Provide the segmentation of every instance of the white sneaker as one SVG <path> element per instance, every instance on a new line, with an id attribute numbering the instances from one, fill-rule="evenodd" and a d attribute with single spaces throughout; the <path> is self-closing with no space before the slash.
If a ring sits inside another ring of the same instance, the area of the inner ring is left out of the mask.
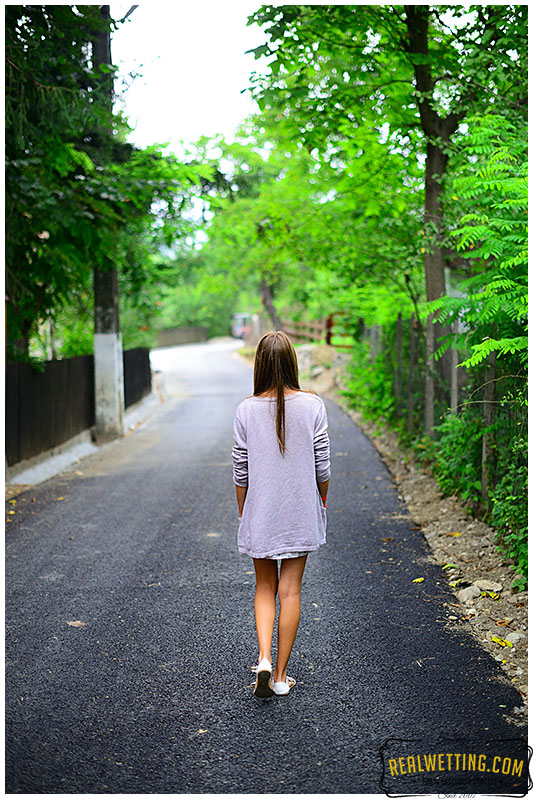
<path id="1" fill-rule="evenodd" d="M 275 682 L 273 687 L 275 695 L 284 695 L 288 694 L 290 690 L 296 683 L 295 679 L 291 677 L 287 676 L 286 681 L 281 681 Z"/>
<path id="2" fill-rule="evenodd" d="M 256 667 L 252 667 L 256 673 L 257 677 L 254 689 L 254 695 L 259 698 L 267 698 L 272 696 L 274 692 L 271 679 L 272 671 L 272 664 L 267 658 L 263 658 Z"/>

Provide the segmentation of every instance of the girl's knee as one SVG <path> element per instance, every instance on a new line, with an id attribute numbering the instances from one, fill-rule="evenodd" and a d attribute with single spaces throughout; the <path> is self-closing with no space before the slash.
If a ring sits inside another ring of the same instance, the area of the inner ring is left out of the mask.
<path id="1" fill-rule="evenodd" d="M 278 587 L 278 595 L 280 603 L 285 602 L 283 601 L 299 599 L 301 591 L 301 583 L 286 582 L 280 581 Z"/>
<path id="2" fill-rule="evenodd" d="M 278 586 L 277 582 L 267 581 L 258 581 L 256 584 L 256 594 L 261 594 L 262 593 L 271 595 L 275 597 L 278 590 Z"/>
<path id="3" fill-rule="evenodd" d="M 281 565 L 278 588 L 278 594 L 280 602 L 287 599 L 293 599 L 300 596 L 303 577 L 303 573 L 305 566 L 306 558 L 288 559 Z"/>

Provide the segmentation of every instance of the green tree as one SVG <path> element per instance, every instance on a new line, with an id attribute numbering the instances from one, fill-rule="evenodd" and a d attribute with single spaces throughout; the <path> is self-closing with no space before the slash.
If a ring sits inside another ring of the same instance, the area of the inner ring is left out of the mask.
<path id="1" fill-rule="evenodd" d="M 437 356 L 453 343 L 461 347 L 470 346 L 470 354 L 463 364 L 469 368 L 481 363 L 493 353 L 502 360 L 517 353 L 524 364 L 527 358 L 527 288 L 528 268 L 527 245 L 527 133 L 525 125 L 520 126 L 503 117 L 490 114 L 469 118 L 469 133 L 462 148 L 467 157 L 454 176 L 448 192 L 462 208 L 468 207 L 469 211 L 460 216 L 457 225 L 449 234 L 457 241 L 457 248 L 467 259 L 473 274 L 461 283 L 462 296 L 441 298 L 427 305 L 427 311 L 438 311 L 436 318 L 440 320 L 460 320 L 464 329 L 460 335 L 451 335 L 438 350 Z"/>
<path id="2" fill-rule="evenodd" d="M 442 193 L 450 146 L 461 121 L 472 109 L 503 108 L 507 114 L 522 114 L 527 100 L 524 93 L 527 32 L 527 10 L 525 6 L 454 7 L 453 11 L 441 6 L 264 6 L 249 19 L 264 26 L 270 41 L 255 49 L 256 54 L 272 56 L 269 75 L 256 76 L 254 93 L 265 112 L 276 117 L 280 129 L 328 156 L 341 140 L 365 138 L 369 131 L 386 137 L 391 150 L 414 154 L 425 159 L 424 256 L 426 299 L 433 300 L 445 293 L 444 270 L 446 255 L 444 244 Z M 431 374 L 434 328 L 428 323 L 426 341 L 428 362 L 426 429 L 430 434 L 433 424 L 433 382 Z"/>
<path id="3" fill-rule="evenodd" d="M 6 6 L 6 273 L 8 358 L 27 357 L 29 340 L 42 321 L 57 314 L 68 305 L 86 305 L 87 276 L 95 267 L 103 268 L 111 262 L 119 268 L 123 285 L 134 301 L 144 284 L 153 278 L 158 266 L 147 256 L 163 241 L 169 242 L 189 232 L 193 226 L 182 214 L 198 187 L 200 176 L 209 170 L 182 164 L 156 146 L 140 151 L 125 141 L 126 125 L 119 116 L 110 116 L 107 102 L 102 97 L 102 70 L 92 69 L 90 47 L 102 26 L 113 24 L 101 19 L 98 6 Z M 102 129 L 111 128 L 113 135 L 103 139 Z"/>
<path id="4" fill-rule="evenodd" d="M 380 142 L 370 139 L 364 153 L 352 152 L 346 144 L 333 160 L 325 161 L 301 146 L 295 146 L 278 137 L 276 126 L 268 124 L 253 137 L 247 129 L 231 146 L 218 139 L 209 149 L 218 153 L 212 171 L 221 176 L 217 184 L 205 186 L 206 215 L 213 217 L 205 229 L 209 239 L 202 251 L 204 268 L 213 268 L 255 291 L 276 327 L 285 321 L 303 314 L 319 318 L 341 308 L 353 309 L 357 317 L 362 317 L 361 296 L 373 297 L 373 312 L 383 316 L 384 306 L 376 312 L 377 298 L 386 299 L 389 315 L 396 316 L 400 306 L 409 314 L 420 298 L 420 266 L 419 257 L 421 222 L 419 185 L 407 170 L 405 157 L 388 152 Z M 198 147 L 197 161 L 206 155 L 206 143 L 202 141 Z M 384 281 L 389 281 L 385 292 L 381 291 Z M 371 325 L 373 317 L 369 315 L 364 321 Z M 373 203 L 367 202 L 370 191 Z"/>
<path id="5" fill-rule="evenodd" d="M 525 484 L 527 440 L 526 432 L 527 296 L 527 148 L 526 127 L 497 115 L 469 118 L 469 134 L 464 145 L 468 158 L 450 186 L 450 191 L 460 204 L 468 207 L 468 212 L 461 216 L 450 235 L 458 241 L 458 249 L 466 255 L 471 274 L 460 286 L 461 296 L 442 298 L 430 304 L 429 309 L 441 319 L 456 320 L 462 327 L 460 334 L 447 338 L 440 350 L 453 343 L 463 348 L 467 356 L 462 363 L 474 377 L 477 385 L 466 402 L 481 402 L 482 412 L 477 418 L 481 451 L 477 466 L 479 473 L 479 490 L 484 507 L 490 506 L 503 548 L 517 558 L 523 574 L 526 560 L 527 533 Z M 443 436 L 451 438 L 446 448 L 452 448 L 452 434 L 460 427 L 467 429 L 466 419 L 477 416 L 465 407 L 460 421 L 445 420 L 442 427 Z M 449 457 L 440 472 L 458 481 Z"/>

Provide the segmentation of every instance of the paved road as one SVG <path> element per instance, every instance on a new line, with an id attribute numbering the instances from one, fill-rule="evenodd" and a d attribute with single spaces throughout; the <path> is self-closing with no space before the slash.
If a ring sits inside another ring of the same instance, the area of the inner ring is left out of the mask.
<path id="1" fill-rule="evenodd" d="M 236 551 L 237 515 L 231 473 L 231 427 L 236 404 L 252 390 L 251 369 L 235 351 L 235 342 L 220 341 L 155 352 L 153 364 L 176 370 L 167 381 L 169 398 L 145 425 L 62 474 L 19 496 L 13 521 L 7 526 L 6 675 L 7 792 L 40 793 L 247 793 L 379 793 L 380 747 L 390 736 L 434 740 L 440 735 L 514 737 L 520 729 L 507 718 L 522 699 L 492 660 L 471 638 L 465 622 L 446 621 L 452 596 L 439 569 L 429 562 L 423 537 L 410 520 L 385 467 L 371 443 L 336 405 L 328 401 L 333 474 L 328 505 L 328 544 L 309 556 L 302 591 L 302 618 L 289 670 L 299 682 L 289 696 L 258 705 L 251 692 L 255 645 L 252 561 Z"/>

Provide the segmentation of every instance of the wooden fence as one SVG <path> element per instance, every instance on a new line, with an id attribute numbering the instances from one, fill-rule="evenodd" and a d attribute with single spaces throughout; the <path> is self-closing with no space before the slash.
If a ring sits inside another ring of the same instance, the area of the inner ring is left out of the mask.
<path id="1" fill-rule="evenodd" d="M 11 363 L 6 365 L 6 457 L 8 467 L 60 445 L 72 437 L 95 426 L 94 387 L 94 360 L 92 355 L 88 355 L 46 362 L 43 371 L 38 371 L 26 363 Z M 148 348 L 137 348 L 123 352 L 125 407 L 129 407 L 151 391 L 151 375 Z"/>
<path id="2" fill-rule="evenodd" d="M 298 321 L 284 324 L 283 330 L 296 341 L 320 341 L 324 340 L 328 345 L 332 345 L 332 340 L 334 336 L 351 336 L 335 322 L 335 317 L 346 315 L 345 311 L 335 312 L 320 320 L 310 321 Z M 350 349 L 353 345 L 351 343 L 334 344 L 334 347 Z"/>

